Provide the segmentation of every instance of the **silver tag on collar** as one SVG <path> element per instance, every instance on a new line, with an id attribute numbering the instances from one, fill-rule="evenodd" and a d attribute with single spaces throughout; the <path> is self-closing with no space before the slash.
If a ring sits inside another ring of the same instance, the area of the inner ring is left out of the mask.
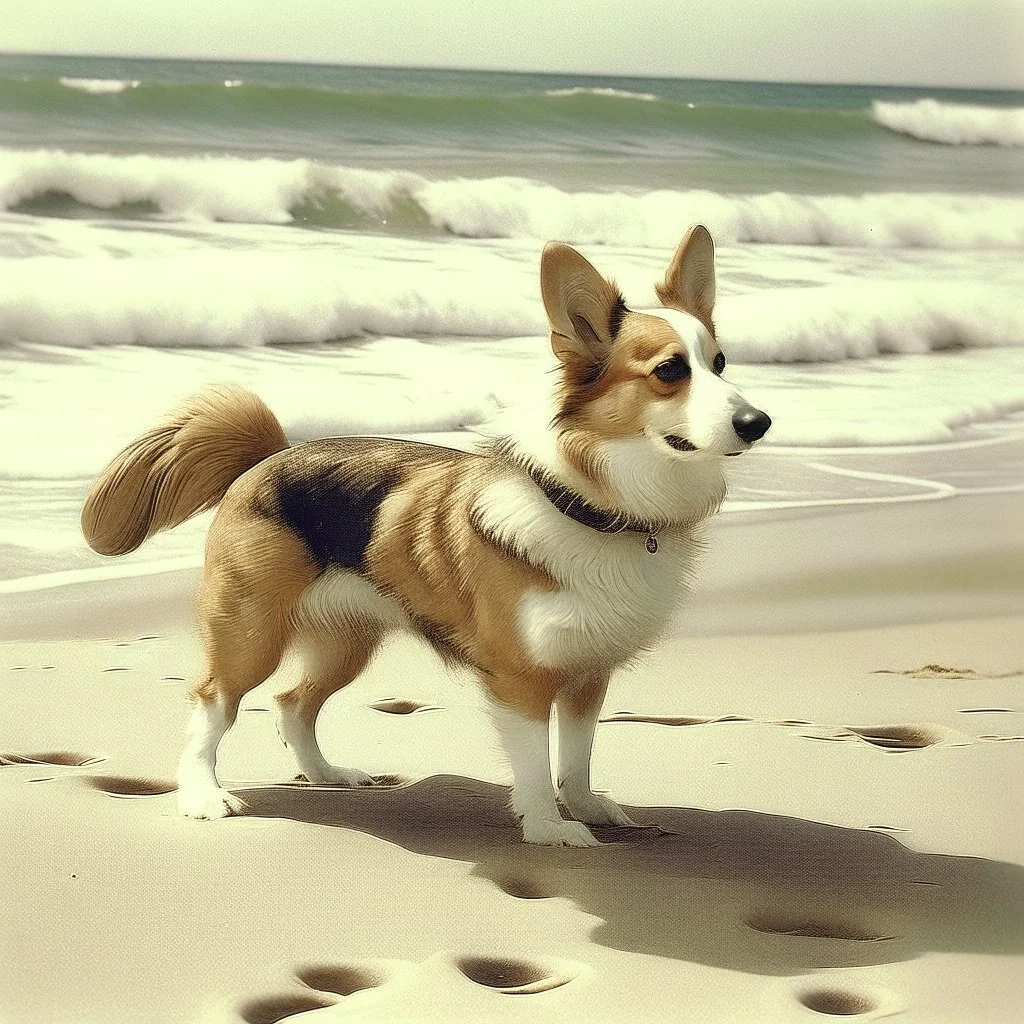
<path id="1" fill-rule="evenodd" d="M 645 544 L 646 549 L 649 553 L 654 554 L 658 552 L 659 548 L 657 537 L 652 534 L 647 537 Z"/>

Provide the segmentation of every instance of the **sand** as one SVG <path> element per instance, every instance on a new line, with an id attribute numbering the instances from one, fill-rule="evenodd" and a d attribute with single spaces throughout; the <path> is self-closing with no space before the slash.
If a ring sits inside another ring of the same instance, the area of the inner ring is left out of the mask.
<path id="1" fill-rule="evenodd" d="M 593 777 L 645 827 L 601 832 L 608 845 L 588 851 L 523 846 L 506 806 L 508 775 L 477 690 L 413 640 L 397 639 L 323 713 L 319 730 L 327 757 L 381 775 L 379 788 L 349 791 L 303 785 L 268 710 L 292 667 L 249 695 L 221 753 L 221 778 L 248 803 L 248 815 L 217 822 L 190 822 L 176 816 L 173 777 L 187 715 L 184 690 L 200 659 L 186 622 L 194 569 L 0 595 L 0 756 L 0 878 L 0 1023 L 41 1024 L 310 1021 L 800 1021 L 883 1018 L 928 1024 L 1019 1021 L 1024 997 L 1024 720 L 1019 501 L 1005 494 L 925 503 L 718 519 L 703 585 L 663 648 L 614 680 L 597 738 Z"/>

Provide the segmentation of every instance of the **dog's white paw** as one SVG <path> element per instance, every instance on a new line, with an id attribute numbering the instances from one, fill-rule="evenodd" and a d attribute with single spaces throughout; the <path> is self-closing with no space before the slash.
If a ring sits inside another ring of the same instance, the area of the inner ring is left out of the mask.
<path id="1" fill-rule="evenodd" d="M 315 770 L 304 769 L 303 773 L 311 784 L 352 788 L 375 785 L 375 781 L 372 776 L 360 770 L 328 765 Z"/>
<path id="2" fill-rule="evenodd" d="M 537 845 L 579 847 L 594 847 L 602 845 L 582 822 L 561 819 L 553 820 L 529 817 L 522 820 L 524 842 Z"/>
<path id="3" fill-rule="evenodd" d="M 204 787 L 200 788 L 179 790 L 178 799 L 179 813 L 186 817 L 202 820 L 213 820 L 244 813 L 245 807 L 244 802 L 225 790 L 215 787 Z"/>
<path id="4" fill-rule="evenodd" d="M 595 825 L 632 826 L 636 824 L 615 801 L 608 797 L 588 790 L 560 789 L 558 793 L 559 799 L 571 815 L 578 821 Z"/>

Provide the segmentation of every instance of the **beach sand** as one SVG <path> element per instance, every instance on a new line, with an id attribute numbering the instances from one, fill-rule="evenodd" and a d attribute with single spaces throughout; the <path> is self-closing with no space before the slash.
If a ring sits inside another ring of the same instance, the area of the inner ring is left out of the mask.
<path id="1" fill-rule="evenodd" d="M 835 1018 L 997 1024 L 1021 1019 L 1024 938 L 1024 663 L 1016 496 L 1000 495 L 849 509 L 718 517 L 704 581 L 666 644 L 613 682 L 596 742 L 593 779 L 646 828 L 600 831 L 608 845 L 587 851 L 522 845 L 506 804 L 508 774 L 477 689 L 410 638 L 395 639 L 360 679 L 328 704 L 318 727 L 327 758 L 378 774 L 381 787 L 350 791 L 303 785 L 268 711 L 291 666 L 249 695 L 221 751 L 221 778 L 248 803 L 248 815 L 213 823 L 178 818 L 172 782 L 187 716 L 186 681 L 199 669 L 198 643 L 185 625 L 195 569 L 0 595 L 0 815 L 4 908 L 0 936 L 0 1021 L 29 1024 L 202 1022 L 357 1021 L 809 1021 Z"/>

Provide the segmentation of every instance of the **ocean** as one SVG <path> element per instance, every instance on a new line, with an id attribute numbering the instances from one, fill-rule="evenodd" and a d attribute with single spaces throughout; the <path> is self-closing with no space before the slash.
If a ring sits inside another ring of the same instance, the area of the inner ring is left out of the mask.
<path id="1" fill-rule="evenodd" d="M 653 285 L 689 224 L 706 223 L 718 244 L 718 328 L 734 379 L 775 421 L 760 456 L 737 461 L 726 514 L 781 515 L 827 505 L 926 500 L 1022 489 L 1024 454 L 1024 93 L 100 58 L 0 56 L 0 525 L 0 588 L 39 587 L 107 569 L 79 537 L 76 517 L 90 480 L 114 452 L 185 394 L 209 381 L 238 381 L 266 397 L 294 440 L 339 433 L 377 433 L 464 443 L 549 384 L 550 356 L 537 280 L 539 251 L 549 238 L 569 241 L 620 283 L 631 306 L 654 305 Z M 205 517 L 124 560 L 132 573 L 199 559 Z"/>

